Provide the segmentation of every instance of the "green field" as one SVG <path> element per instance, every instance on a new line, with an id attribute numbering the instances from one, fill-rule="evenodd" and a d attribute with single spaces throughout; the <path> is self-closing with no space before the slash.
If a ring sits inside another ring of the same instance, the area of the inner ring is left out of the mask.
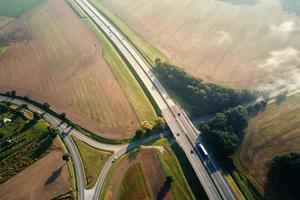
<path id="1" fill-rule="evenodd" d="M 104 151 L 99 150 L 94 148 L 74 137 L 73 138 L 73 139 L 81 156 L 81 158 L 83 163 L 86 179 L 86 183 L 88 188 L 92 187 L 95 183 L 99 174 L 107 161 L 112 154 L 112 153 Z"/>
<path id="2" fill-rule="evenodd" d="M 33 119 L 28 119 L 24 114 L 24 110 L 19 107 L 15 109 L 11 108 L 8 104 L 0 102 L 0 184 L 4 182 L 33 163 L 37 160 L 45 155 L 51 148 L 51 146 L 57 134 L 56 130 L 52 129 L 47 122 L 43 120 L 33 121 Z M 11 119 L 12 121 L 8 123 L 4 123 L 3 120 L 5 118 Z"/>
<path id="3" fill-rule="evenodd" d="M 167 60 L 166 56 L 162 54 L 159 50 L 154 47 L 141 37 L 134 31 L 129 26 L 113 13 L 102 4 L 100 0 L 89 0 L 92 4 L 114 24 L 125 36 L 139 51 L 148 62 L 153 66 L 156 58 L 160 58 L 164 61 L 166 61 Z"/>
<path id="4" fill-rule="evenodd" d="M 96 35 L 100 40 L 102 45 L 103 55 L 110 68 L 118 82 L 121 87 L 125 93 L 128 99 L 134 110 L 137 115 L 140 122 L 147 121 L 152 121 L 154 122 L 157 117 L 156 113 L 153 107 L 138 82 L 133 75 L 126 64 L 112 45 L 90 18 L 84 13 L 84 11 L 75 4 L 73 0 L 68 0 L 68 2 L 81 18 L 84 22 Z"/>
<path id="5" fill-rule="evenodd" d="M 126 173 L 123 178 L 118 192 L 117 199 L 120 200 L 144 199 L 150 199 L 150 195 L 146 185 L 144 177 L 139 163 L 138 163 L 131 166 L 130 167 L 126 172 Z"/>
<path id="6" fill-rule="evenodd" d="M 47 1 L 48 0 L 0 0 L 0 16 L 5 16 L 13 18 L 16 18 L 28 11 L 29 11 L 36 6 L 37 6 Z"/>

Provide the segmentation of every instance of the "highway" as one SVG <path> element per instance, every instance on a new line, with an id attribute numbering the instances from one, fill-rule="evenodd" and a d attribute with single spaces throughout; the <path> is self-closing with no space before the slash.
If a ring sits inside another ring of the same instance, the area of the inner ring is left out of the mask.
<path id="1" fill-rule="evenodd" d="M 235 196 L 222 175 L 217 169 L 213 161 L 209 162 L 209 165 L 202 163 L 198 155 L 196 145 L 202 141 L 198 139 L 200 133 L 194 126 L 183 110 L 175 104 L 159 81 L 154 75 L 149 67 L 137 50 L 133 46 L 113 25 L 86 0 L 75 0 L 80 7 L 84 10 L 111 41 L 119 52 L 128 62 L 139 77 L 155 101 L 178 143 L 183 149 L 203 187 L 209 199 L 219 200 L 220 199 L 236 199 Z M 94 195 L 94 199 L 98 198 L 100 191 L 96 190 Z M 209 168 L 207 172 L 205 165 Z M 97 188 L 100 183 L 101 182 L 97 182 Z"/>
<path id="2" fill-rule="evenodd" d="M 84 180 L 83 169 L 81 164 L 80 157 L 75 146 L 72 139 L 70 138 L 70 134 L 75 131 L 75 129 L 71 129 L 68 125 L 64 123 L 59 119 L 53 116 L 39 108 L 35 106 L 24 101 L 7 97 L 1 96 L 0 94 L 0 101 L 3 101 L 12 103 L 18 105 L 27 104 L 29 110 L 39 113 L 43 118 L 45 120 L 50 124 L 58 129 L 60 133 L 64 143 L 66 146 L 71 156 L 72 162 L 73 162 L 76 176 L 76 180 L 78 193 L 78 200 L 84 200 Z"/>

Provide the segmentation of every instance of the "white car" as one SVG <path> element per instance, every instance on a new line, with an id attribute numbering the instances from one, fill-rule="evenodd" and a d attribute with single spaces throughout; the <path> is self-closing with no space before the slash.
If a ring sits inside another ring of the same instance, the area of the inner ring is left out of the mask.
<path id="1" fill-rule="evenodd" d="M 112 161 L 113 164 L 118 158 L 115 156 Z"/>

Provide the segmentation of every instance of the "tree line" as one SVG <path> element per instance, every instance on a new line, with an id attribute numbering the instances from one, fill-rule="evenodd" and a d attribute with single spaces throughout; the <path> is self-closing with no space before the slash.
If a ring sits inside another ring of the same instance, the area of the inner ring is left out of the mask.
<path id="1" fill-rule="evenodd" d="M 248 103 L 254 101 L 256 97 L 255 93 L 245 89 L 241 90 L 237 90 L 210 83 L 205 82 L 198 78 L 193 77 L 189 75 L 183 70 L 177 67 L 167 63 L 162 63 L 160 59 L 156 59 L 156 65 L 154 69 L 155 73 L 162 83 L 168 88 L 176 92 L 177 95 L 191 106 L 191 115 L 196 116 L 207 114 L 213 114 L 224 111 L 229 108 Z"/>

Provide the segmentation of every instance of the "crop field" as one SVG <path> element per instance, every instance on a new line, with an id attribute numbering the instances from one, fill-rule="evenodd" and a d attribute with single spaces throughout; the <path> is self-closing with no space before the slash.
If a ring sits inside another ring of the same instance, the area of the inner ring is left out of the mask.
<path id="1" fill-rule="evenodd" d="M 53 151 L 20 173 L 10 179 L 6 182 L 0 185 L 0 192 L 1 200 L 17 200 L 22 199 L 41 200 L 39 199 L 49 200 L 67 192 L 71 189 L 69 178 L 69 174 L 67 164 L 61 159 L 62 155 L 62 151 Z"/>
<path id="2" fill-rule="evenodd" d="M 287 88 L 292 89 L 300 85 L 300 72 L 299 68 L 300 58 L 300 5 L 298 1 L 278 0 L 242 0 L 238 1 L 234 0 L 166 0 L 162 1 L 158 0 L 90 0 L 94 1 L 100 1 L 128 24 L 136 32 L 167 56 L 170 63 L 184 68 L 189 72 L 205 80 L 238 88 L 251 88 L 270 91 Z"/>
<path id="3" fill-rule="evenodd" d="M 81 21 L 78 15 L 69 7 L 65 1 L 57 0 L 50 0 L 37 10 L 14 22 L 9 24 L 0 30 L 0 44 L 9 44 L 9 48 L 0 58 L 0 91 L 16 90 L 18 95 L 29 95 L 29 97 L 41 102 L 47 102 L 56 110 L 66 113 L 69 118 L 80 125 L 104 137 L 114 139 L 118 139 L 131 136 L 135 131 L 139 125 L 139 119 L 131 103 L 115 78 L 102 55 L 102 46 L 95 34 Z M 149 108 L 149 103 L 141 101 L 145 107 Z M 153 114 L 148 116 L 155 115 L 150 104 Z"/>
<path id="4" fill-rule="evenodd" d="M 249 126 L 244 139 L 239 150 L 234 159 L 238 169 L 248 177 L 257 187 L 262 194 L 263 194 L 264 181 L 271 161 L 273 157 L 279 155 L 291 152 L 300 152 L 300 94 L 289 97 L 286 101 L 279 105 L 275 103 L 269 104 L 267 109 L 262 113 L 250 120 Z"/>
<path id="5" fill-rule="evenodd" d="M 120 196 L 125 194 L 129 196 L 122 196 L 122 199 L 137 199 L 137 196 L 131 196 L 134 195 L 139 195 L 144 200 L 149 194 L 152 199 L 157 199 L 159 192 L 163 191 L 165 198 L 163 199 L 174 199 L 171 190 L 167 187 L 163 185 L 166 183 L 166 178 L 162 167 L 158 158 L 156 154 L 157 150 L 155 149 L 148 149 L 138 152 L 133 152 L 131 153 L 121 160 L 115 168 L 111 177 L 109 181 L 108 189 L 106 192 L 105 199 L 111 199 L 113 200 L 120 199 Z M 140 184 L 144 188 L 128 187 L 123 186 L 129 184 L 133 184 L 132 181 L 137 182 L 134 184 Z M 135 171 L 134 176 L 132 171 L 132 167 L 138 167 L 141 169 Z M 135 180 L 127 179 L 123 179 L 131 173 L 131 178 Z M 125 190 L 130 188 L 130 191 Z"/>

